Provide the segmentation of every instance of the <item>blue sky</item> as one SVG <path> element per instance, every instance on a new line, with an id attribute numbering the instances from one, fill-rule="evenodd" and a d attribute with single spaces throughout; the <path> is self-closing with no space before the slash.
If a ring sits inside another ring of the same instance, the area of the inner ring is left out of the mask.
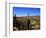
<path id="1" fill-rule="evenodd" d="M 13 7 L 13 17 L 16 13 L 16 16 L 27 16 L 28 14 L 29 11 L 29 15 L 32 16 L 40 16 L 40 8 L 34 8 L 22 7 Z"/>

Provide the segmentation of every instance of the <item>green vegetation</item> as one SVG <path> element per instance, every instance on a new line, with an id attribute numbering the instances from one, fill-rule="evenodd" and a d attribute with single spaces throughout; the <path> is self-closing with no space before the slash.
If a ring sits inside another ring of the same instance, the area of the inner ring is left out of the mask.
<path id="1" fill-rule="evenodd" d="M 13 16 L 13 31 L 18 30 L 39 30 L 40 28 L 40 18 L 36 16 L 35 17 L 34 15 L 35 19 L 30 17 L 30 19 L 29 19 L 26 17 L 16 17 L 16 14 L 14 18 Z M 30 23 L 28 25 L 28 19 Z M 39 19 L 36 19 L 37 18 Z"/>

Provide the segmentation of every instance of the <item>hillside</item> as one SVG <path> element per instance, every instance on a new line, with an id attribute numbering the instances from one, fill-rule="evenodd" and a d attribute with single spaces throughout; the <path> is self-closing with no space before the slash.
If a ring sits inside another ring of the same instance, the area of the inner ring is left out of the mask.
<path id="1" fill-rule="evenodd" d="M 40 16 L 29 16 L 29 19 L 40 19 Z M 18 19 L 28 19 L 28 17 L 26 16 L 24 17 L 15 17 Z"/>
<path id="2" fill-rule="evenodd" d="M 17 30 L 37 30 L 40 29 L 40 16 L 29 16 L 29 21 L 30 21 L 29 26 L 28 26 L 28 17 L 26 16 L 25 17 L 23 16 L 23 17 L 16 17 L 16 19 L 17 21 L 15 21 L 15 19 L 14 20 L 15 22 L 12 23 L 14 24 L 13 26 L 15 27 L 15 28 L 13 28 L 14 32 L 16 27 L 17 28 Z M 16 23 L 15 23 L 16 22 Z M 29 28 L 29 29 L 28 29 Z"/>

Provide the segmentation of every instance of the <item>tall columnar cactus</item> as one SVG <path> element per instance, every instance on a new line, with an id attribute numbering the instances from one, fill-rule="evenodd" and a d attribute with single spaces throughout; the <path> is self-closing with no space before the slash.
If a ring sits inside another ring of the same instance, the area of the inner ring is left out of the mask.
<path id="1" fill-rule="evenodd" d="M 30 21 L 29 16 L 29 11 L 28 13 L 28 30 L 29 28 Z"/>
<path id="2" fill-rule="evenodd" d="M 16 16 L 17 15 L 13 16 L 13 27 L 17 26 L 16 25 Z"/>

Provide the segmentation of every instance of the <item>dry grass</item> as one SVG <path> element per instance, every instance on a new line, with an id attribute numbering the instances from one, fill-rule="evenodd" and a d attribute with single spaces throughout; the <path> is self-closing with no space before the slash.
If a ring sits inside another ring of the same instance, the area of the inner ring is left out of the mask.
<path id="1" fill-rule="evenodd" d="M 29 29 L 28 28 L 28 23 L 27 25 L 28 19 L 23 18 L 22 20 L 21 17 L 19 18 L 17 18 L 17 23 L 18 21 L 17 25 L 19 26 L 13 27 L 14 32 L 15 31 L 20 30 L 37 30 L 40 29 L 40 18 L 38 16 L 37 19 L 34 19 L 30 18 L 30 20 Z"/>

